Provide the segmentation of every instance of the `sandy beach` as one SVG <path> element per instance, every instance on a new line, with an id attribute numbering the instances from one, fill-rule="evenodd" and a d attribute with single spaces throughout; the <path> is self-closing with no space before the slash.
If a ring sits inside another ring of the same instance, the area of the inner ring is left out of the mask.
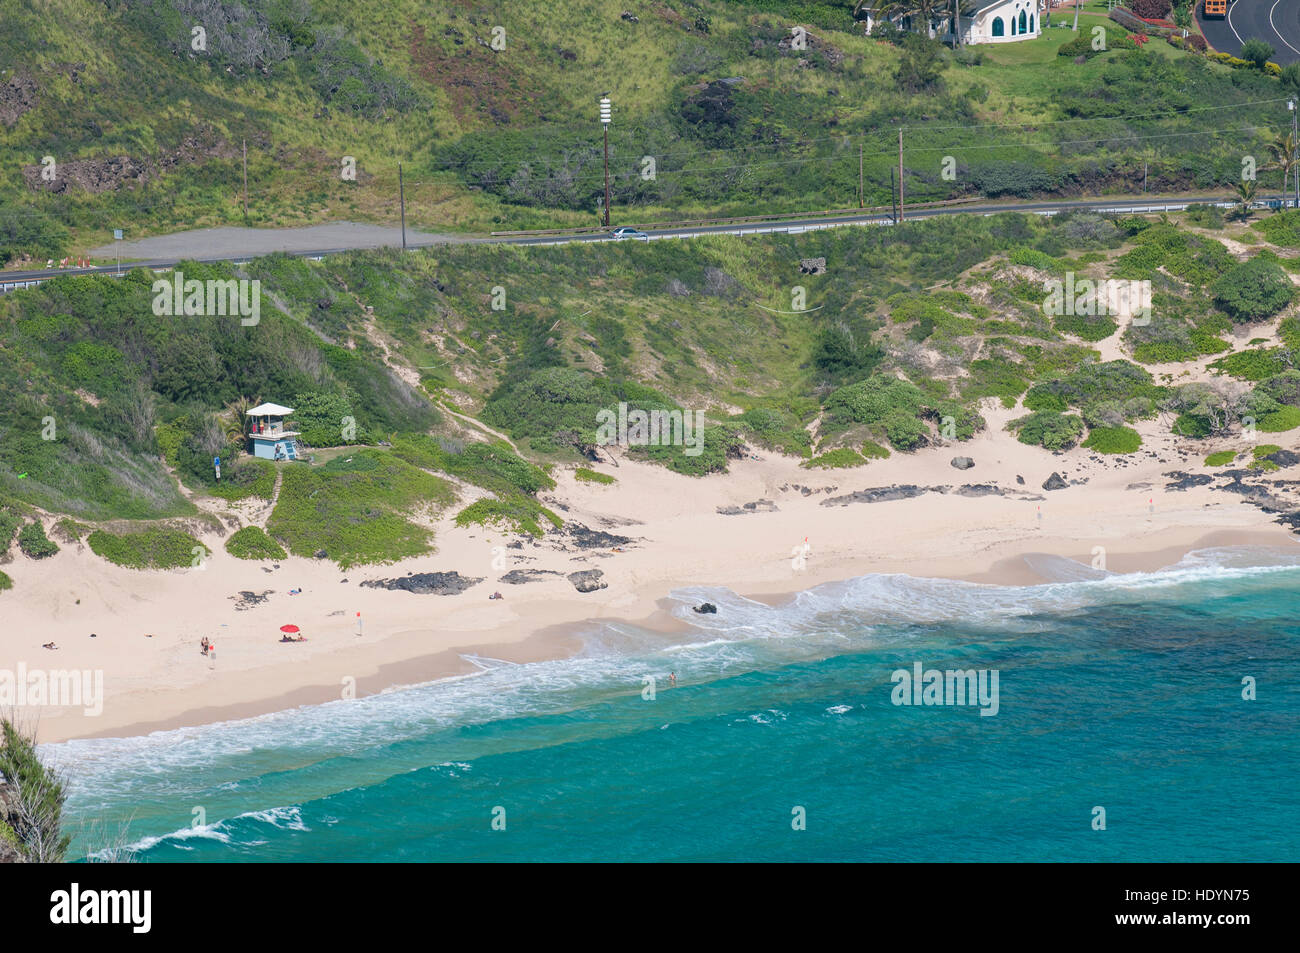
<path id="1" fill-rule="evenodd" d="M 666 610 L 666 595 L 685 586 L 713 586 L 772 603 L 820 583 L 883 572 L 966 580 L 994 586 L 1044 583 L 1032 554 L 1062 556 L 1119 573 L 1153 571 L 1177 562 L 1189 551 L 1224 546 L 1261 546 L 1300 551 L 1290 530 L 1217 480 L 1180 488 L 1171 473 L 1212 474 L 1202 463 L 1207 446 L 1185 447 L 1154 421 L 1141 427 L 1145 447 L 1134 455 L 1104 458 L 1081 448 L 1057 455 L 1021 444 L 1002 428 L 1011 411 L 986 405 L 989 427 L 969 442 L 899 454 L 851 470 L 808 470 L 795 459 L 764 452 L 731 463 L 730 474 L 693 479 L 623 457 L 594 467 L 618 480 L 609 486 L 577 482 L 571 469 L 556 468 L 557 487 L 542 499 L 566 519 L 566 530 L 536 540 L 453 525 L 454 506 L 435 524 L 437 552 L 390 565 L 341 569 L 329 562 L 291 557 L 276 564 L 241 561 L 226 554 L 219 536 L 205 538 L 213 557 L 200 569 L 137 572 L 113 566 L 76 544 L 39 563 L 17 554 L 5 567 L 16 587 L 2 597 L 7 623 L 0 635 L 0 669 L 103 670 L 103 713 L 47 707 L 19 713 L 38 717 L 40 741 L 134 734 L 242 717 L 375 692 L 473 670 L 472 656 L 522 662 L 581 652 L 584 623 L 625 619 L 670 633 L 683 624 Z M 452 570 L 480 581 L 455 596 L 362 587 L 361 582 Z M 597 569 L 606 588 L 579 593 L 567 574 Z M 278 642 L 281 624 L 300 625 L 307 642 Z M 574 524 L 628 540 L 598 542 L 570 531 Z M 499 581 L 511 570 L 545 572 L 522 585 Z M 974 467 L 959 471 L 949 462 L 957 455 L 974 458 Z M 1068 484 L 1053 491 L 1041 487 L 1054 471 Z M 204 636 L 216 643 L 215 659 L 199 652 Z"/>

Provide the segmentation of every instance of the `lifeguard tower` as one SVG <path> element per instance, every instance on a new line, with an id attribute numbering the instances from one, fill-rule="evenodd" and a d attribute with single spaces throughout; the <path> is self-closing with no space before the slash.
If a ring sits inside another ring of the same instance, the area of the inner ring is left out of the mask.
<path id="1" fill-rule="evenodd" d="M 272 403 L 264 403 L 247 411 L 249 440 L 252 454 L 259 458 L 274 460 L 297 460 L 302 458 L 302 447 L 298 440 L 299 432 L 286 429 L 286 419 L 293 413 L 293 409 Z"/>

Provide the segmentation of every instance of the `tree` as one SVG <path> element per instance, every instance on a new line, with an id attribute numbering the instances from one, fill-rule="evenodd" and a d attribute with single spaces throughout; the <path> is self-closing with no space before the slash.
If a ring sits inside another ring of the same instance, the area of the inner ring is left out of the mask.
<path id="1" fill-rule="evenodd" d="M 1265 41 L 1257 39 L 1250 39 L 1243 44 L 1241 52 L 1241 58 L 1250 62 L 1256 69 L 1263 70 L 1267 61 L 1275 54 L 1275 49 Z"/>
<path id="2" fill-rule="evenodd" d="M 939 83 L 943 68 L 940 44 L 910 33 L 902 45 L 902 53 L 895 75 L 896 82 L 901 90 L 914 93 L 927 91 L 936 87 Z"/>
<path id="3" fill-rule="evenodd" d="M 1238 202 L 1237 213 L 1240 218 L 1248 218 L 1252 213 L 1251 207 L 1255 199 L 1257 187 L 1256 182 L 1252 180 L 1243 180 L 1236 184 Z"/>
<path id="4" fill-rule="evenodd" d="M 261 403 L 260 397 L 249 398 L 241 396 L 226 404 L 221 420 L 224 434 L 230 444 L 244 445 L 247 438 L 249 421 L 246 412 Z"/>
<path id="5" fill-rule="evenodd" d="M 1276 257 L 1268 253 L 1261 254 L 1231 267 L 1209 286 L 1215 305 L 1236 322 L 1256 322 L 1271 318 L 1289 304 L 1295 296 L 1295 287 Z"/>
<path id="6" fill-rule="evenodd" d="M 62 833 L 62 815 L 66 797 L 66 782 L 56 771 L 42 763 L 38 756 L 33 734 L 18 729 L 8 718 L 0 719 L 0 777 L 4 783 L 0 785 L 0 832 L 11 831 L 14 849 L 24 861 L 38 863 L 58 863 L 64 861 L 71 837 Z"/>
<path id="7" fill-rule="evenodd" d="M 1286 203 L 1285 198 L 1289 186 L 1291 174 L 1300 159 L 1300 146 L 1293 132 L 1288 132 L 1284 134 L 1277 134 L 1269 146 L 1275 160 L 1273 166 L 1283 172 L 1283 185 L 1284 207 Z"/>

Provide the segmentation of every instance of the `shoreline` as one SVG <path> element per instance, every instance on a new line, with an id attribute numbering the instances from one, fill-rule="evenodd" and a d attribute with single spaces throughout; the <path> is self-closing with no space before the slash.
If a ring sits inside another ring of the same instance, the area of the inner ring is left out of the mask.
<path id="1" fill-rule="evenodd" d="M 375 691 L 357 694 L 358 699 L 474 673 L 479 669 L 463 656 L 482 656 L 515 664 L 562 660 L 576 656 L 585 647 L 580 632 L 599 624 L 623 624 L 672 636 L 691 630 L 690 622 L 671 614 L 672 597 L 665 593 L 652 615 L 639 619 L 602 617 L 548 626 L 514 642 L 490 642 L 446 648 L 434 653 L 382 663 L 371 678 L 386 685 Z M 154 733 L 242 720 L 340 700 L 336 686 L 310 683 L 278 695 L 247 702 L 191 709 L 170 716 L 44 742 L 140 737 Z M 1114 576 L 1155 573 L 1172 567 L 1191 553 L 1214 549 L 1283 549 L 1288 542 L 1300 556 L 1300 540 L 1279 527 L 1279 531 L 1214 531 L 1188 544 L 1171 544 L 1157 548 L 1114 553 L 1129 569 L 1113 572 Z M 964 575 L 903 574 L 919 578 L 939 579 L 980 585 L 1014 587 L 1045 585 L 1054 581 L 1036 573 L 1025 561 L 1025 557 L 1038 555 L 1063 556 L 1085 565 L 1089 554 L 1075 555 L 1029 551 L 1001 558 L 990 570 Z M 899 572 L 883 569 L 875 573 L 863 573 L 839 579 L 819 579 L 800 589 L 758 593 L 735 593 L 742 598 L 778 608 L 802 592 L 836 582 L 844 582 L 867 575 Z"/>
<path id="2" fill-rule="evenodd" d="M 37 720 L 40 743 L 133 735 L 244 718 L 473 672 L 472 654 L 514 663 L 563 658 L 582 652 L 584 629 L 617 622 L 675 637 L 688 625 L 670 611 L 672 591 L 718 587 L 773 606 L 823 584 L 882 572 L 1014 587 L 1044 582 L 1042 558 L 1077 579 L 1096 575 L 1089 565 L 1099 551 L 1112 573 L 1149 571 L 1171 565 L 1193 550 L 1229 546 L 1277 547 L 1300 554 L 1292 528 L 1300 497 L 1287 474 L 1213 470 L 1198 462 L 1213 446 L 1189 445 L 1146 421 L 1142 453 L 1106 459 L 1081 448 L 1055 454 L 1019 443 L 1003 426 L 1014 410 L 990 405 L 988 428 L 959 447 L 976 465 L 961 471 L 951 465 L 954 446 L 934 446 L 845 470 L 807 470 L 798 459 L 767 453 L 732 461 L 728 473 L 695 479 L 614 454 L 598 468 L 616 479 L 610 486 L 578 482 L 572 467 L 555 469 L 556 487 L 540 500 L 564 516 L 565 526 L 536 539 L 493 527 L 455 525 L 456 505 L 427 520 L 437 545 L 432 552 L 389 564 L 340 568 L 331 562 L 291 556 L 276 563 L 238 560 L 224 550 L 224 536 L 235 527 L 265 522 L 266 511 L 204 500 L 223 530 L 202 535 L 212 557 L 197 569 L 135 571 L 112 565 L 75 542 L 43 561 L 15 555 L 4 566 L 15 587 L 1 597 L 8 625 L 0 632 L 0 670 L 103 672 L 102 714 L 89 716 L 79 707 L 29 706 L 18 713 Z M 403 577 L 455 571 L 457 593 L 400 591 L 366 584 L 411 585 Z M 308 641 L 280 644 L 279 627 L 300 625 Z M 201 637 L 217 643 L 215 661 L 199 653 Z M 1058 561 L 1061 557 L 1078 561 L 1080 573 Z"/>

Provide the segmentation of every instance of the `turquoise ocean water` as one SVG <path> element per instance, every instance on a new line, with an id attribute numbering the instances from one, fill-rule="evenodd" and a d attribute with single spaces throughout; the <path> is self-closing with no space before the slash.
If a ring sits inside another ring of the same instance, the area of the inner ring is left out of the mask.
<path id="1" fill-rule="evenodd" d="M 715 588 L 673 593 L 692 631 L 672 638 L 623 625 L 590 626 L 585 653 L 565 661 L 518 665 L 479 658 L 475 675 L 251 719 L 136 738 L 69 742 L 44 749 L 75 779 L 69 810 L 81 852 L 121 838 L 145 861 L 365 861 L 790 860 L 813 861 L 1297 861 L 1300 853 L 1300 570 L 1296 558 L 1258 551 L 1206 551 L 1164 572 L 1009 589 L 888 574 L 869 576 L 805 591 L 787 604 L 772 608 Z M 920 661 L 925 668 L 997 670 L 1000 710 L 989 718 L 971 706 L 895 706 L 891 673 Z M 688 607 L 706 599 L 720 606 L 717 616 L 695 616 Z M 1255 678 L 1257 699 L 1242 699 L 1245 676 Z M 1093 830 L 1095 807 L 1105 808 L 1106 830 Z M 656 678 L 656 697 L 645 699 L 645 675 Z"/>

